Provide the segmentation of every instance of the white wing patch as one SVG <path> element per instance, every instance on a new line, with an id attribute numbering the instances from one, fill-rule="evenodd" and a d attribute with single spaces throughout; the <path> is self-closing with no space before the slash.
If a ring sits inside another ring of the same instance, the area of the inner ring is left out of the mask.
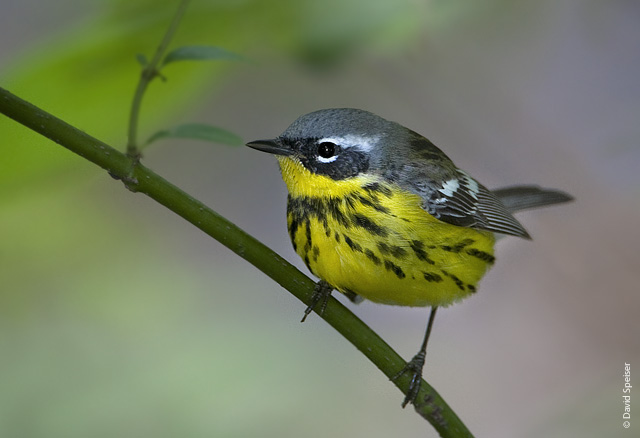
<path id="1" fill-rule="evenodd" d="M 473 198 L 477 200 L 479 191 L 480 191 L 478 183 L 470 176 L 465 172 L 460 170 L 457 171 L 462 175 L 464 181 L 464 185 L 468 188 L 468 192 Z"/>
<path id="2" fill-rule="evenodd" d="M 457 168 L 457 176 L 442 182 L 440 188 L 433 192 L 427 202 L 426 210 L 435 217 L 446 222 L 459 226 L 470 227 L 500 233 L 529 238 L 526 231 L 497 197 L 467 174 Z"/>
<path id="3" fill-rule="evenodd" d="M 443 183 L 442 189 L 437 190 L 446 196 L 451 197 L 457 191 L 459 187 L 459 183 L 457 179 L 452 179 Z"/>

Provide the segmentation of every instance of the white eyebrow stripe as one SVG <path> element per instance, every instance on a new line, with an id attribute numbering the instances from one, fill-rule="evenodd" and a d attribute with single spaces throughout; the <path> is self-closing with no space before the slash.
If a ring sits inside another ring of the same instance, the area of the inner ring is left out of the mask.
<path id="1" fill-rule="evenodd" d="M 368 137 L 353 135 L 349 135 L 342 137 L 328 137 L 317 140 L 318 144 L 324 142 L 328 142 L 336 144 L 345 149 L 349 148 L 354 147 L 362 151 L 367 152 L 371 150 L 379 140 L 379 136 Z"/>

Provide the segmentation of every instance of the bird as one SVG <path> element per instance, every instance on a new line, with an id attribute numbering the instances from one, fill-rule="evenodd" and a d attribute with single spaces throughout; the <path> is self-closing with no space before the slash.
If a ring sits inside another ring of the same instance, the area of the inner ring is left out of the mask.
<path id="1" fill-rule="evenodd" d="M 530 239 L 530 235 L 512 213 L 517 211 L 572 201 L 573 197 L 563 191 L 522 184 L 491 191 L 459 167 L 427 138 L 408 128 L 367 111 L 353 108 L 331 108 L 318 110 L 301 116 L 276 138 L 248 142 L 247 146 L 276 156 L 287 191 L 287 228 L 293 247 L 311 273 L 319 278 L 302 321 L 320 304 L 319 312 L 323 313 L 332 290 L 338 290 L 356 303 L 366 299 L 380 304 L 430 308 L 425 334 L 418 353 L 394 376 L 394 380 L 408 372 L 411 377 L 402 407 L 415 402 L 420 387 L 428 342 L 438 307 L 448 306 L 476 293 L 479 281 L 495 262 L 494 245 L 497 237 L 504 235 Z"/>

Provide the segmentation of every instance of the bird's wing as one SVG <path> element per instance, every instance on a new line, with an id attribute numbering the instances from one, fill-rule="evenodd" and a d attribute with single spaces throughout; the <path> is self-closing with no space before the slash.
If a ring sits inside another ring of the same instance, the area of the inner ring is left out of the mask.
<path id="1" fill-rule="evenodd" d="M 531 238 L 523 227 L 512 215 L 502 202 L 494 194 L 463 171 L 457 169 L 457 175 L 445 181 L 434 182 L 434 188 L 428 197 L 423 197 L 424 201 L 423 207 L 432 215 L 438 219 L 451 224 L 479 229 L 526 238 Z"/>
<path id="2" fill-rule="evenodd" d="M 454 225 L 479 229 L 526 238 L 530 238 L 529 234 L 515 218 L 499 198 L 465 172 L 457 168 L 443 152 L 427 139 L 416 133 L 411 142 L 411 163 L 402 178 L 402 185 L 423 198 L 423 209 L 438 219 Z"/>

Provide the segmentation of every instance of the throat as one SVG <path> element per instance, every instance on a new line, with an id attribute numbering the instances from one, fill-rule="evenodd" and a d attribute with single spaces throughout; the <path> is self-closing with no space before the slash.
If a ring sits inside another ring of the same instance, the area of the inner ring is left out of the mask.
<path id="1" fill-rule="evenodd" d="M 299 160 L 289 157 L 279 156 L 277 157 L 283 179 L 286 185 L 290 196 L 295 198 L 300 197 L 325 196 L 341 197 L 358 189 L 364 185 L 377 182 L 379 178 L 373 175 L 363 174 L 353 177 L 340 180 L 335 180 L 327 176 L 315 174 L 306 169 Z"/>

